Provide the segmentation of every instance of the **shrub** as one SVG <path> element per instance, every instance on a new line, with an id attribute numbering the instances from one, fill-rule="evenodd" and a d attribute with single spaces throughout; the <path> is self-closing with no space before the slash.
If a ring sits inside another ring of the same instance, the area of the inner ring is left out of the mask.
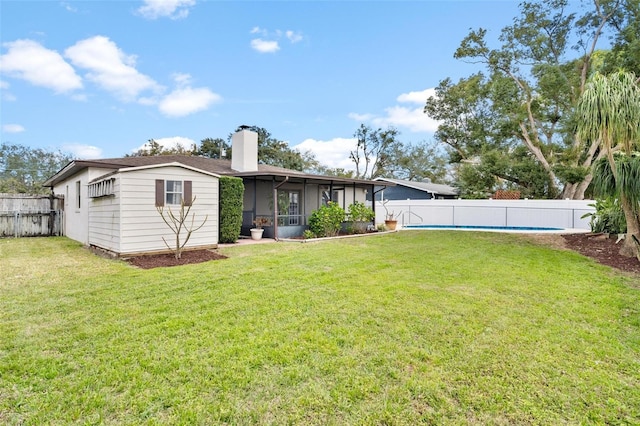
<path id="1" fill-rule="evenodd" d="M 317 237 L 325 237 L 337 235 L 345 218 L 345 211 L 336 202 L 328 202 L 327 204 L 312 212 L 309 218 L 309 228 Z"/>
<path id="2" fill-rule="evenodd" d="M 373 210 L 362 203 L 356 201 L 356 202 L 348 207 L 347 220 L 350 222 L 347 227 L 349 233 L 362 233 L 366 232 L 368 224 L 367 222 L 371 222 L 375 218 L 375 214 Z"/>
<path id="3" fill-rule="evenodd" d="M 316 235 L 310 230 L 308 229 L 304 231 L 303 236 L 304 239 L 311 239 L 316 238 Z"/>
<path id="4" fill-rule="evenodd" d="M 613 198 L 597 199 L 595 204 L 590 204 L 591 207 L 595 207 L 595 212 L 584 214 L 581 218 L 590 217 L 590 221 L 589 223 L 592 232 L 602 233 L 619 234 L 626 233 L 627 229 L 625 216 L 618 199 Z"/>
<path id="5" fill-rule="evenodd" d="M 244 186 L 241 178 L 222 176 L 219 180 L 219 243 L 233 243 L 237 241 L 240 234 L 242 223 L 242 212 L 243 206 Z"/>

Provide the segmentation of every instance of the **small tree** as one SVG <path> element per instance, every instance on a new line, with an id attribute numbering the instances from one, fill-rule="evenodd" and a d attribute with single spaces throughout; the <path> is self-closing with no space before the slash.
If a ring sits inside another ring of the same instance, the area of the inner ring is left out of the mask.
<path id="1" fill-rule="evenodd" d="M 627 237 L 621 249 L 621 255 L 634 256 L 640 260 L 640 249 L 637 243 L 640 236 L 640 187 L 639 183 L 640 169 L 640 162 L 635 154 L 640 144 L 640 87 L 634 74 L 621 71 L 607 76 L 596 73 L 591 79 L 580 99 L 577 109 L 578 122 L 577 133 L 579 137 L 590 142 L 595 140 L 606 153 L 606 159 L 596 161 L 594 165 L 594 192 L 599 196 L 610 196 L 618 198 L 626 219 Z"/>
<path id="2" fill-rule="evenodd" d="M 204 220 L 199 226 L 195 226 L 195 212 L 191 217 L 190 224 L 187 223 L 190 211 L 197 197 L 194 197 L 191 203 L 187 206 L 184 199 L 182 200 L 178 214 L 174 214 L 170 207 L 165 211 L 163 206 L 156 207 L 158 212 L 163 220 L 175 235 L 175 246 L 171 247 L 163 236 L 162 239 L 169 250 L 173 252 L 176 259 L 180 259 L 183 250 L 190 238 L 192 234 L 202 228 L 208 219 L 208 215 L 206 215 Z M 187 232 L 183 239 L 182 232 Z"/>

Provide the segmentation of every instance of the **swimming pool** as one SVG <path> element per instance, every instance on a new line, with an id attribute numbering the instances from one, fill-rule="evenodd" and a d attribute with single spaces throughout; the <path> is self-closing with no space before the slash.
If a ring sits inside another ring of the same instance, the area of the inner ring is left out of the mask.
<path id="1" fill-rule="evenodd" d="M 539 227 L 502 226 L 492 226 L 470 225 L 405 225 L 403 229 L 426 229 L 459 230 L 473 230 L 496 231 L 528 232 L 562 231 L 566 230 L 563 228 Z"/>

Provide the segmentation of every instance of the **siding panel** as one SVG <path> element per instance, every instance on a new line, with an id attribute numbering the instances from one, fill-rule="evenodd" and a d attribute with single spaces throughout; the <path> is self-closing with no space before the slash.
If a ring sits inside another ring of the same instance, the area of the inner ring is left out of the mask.
<path id="1" fill-rule="evenodd" d="M 195 226 L 199 225 L 202 221 L 208 215 L 205 225 L 192 235 L 186 247 L 191 248 L 203 246 L 216 246 L 218 239 L 218 179 L 208 175 L 174 166 L 168 166 L 162 168 L 133 171 L 121 174 L 122 188 L 120 192 L 121 212 L 121 231 L 122 237 L 120 253 L 138 253 L 154 251 L 166 251 L 167 247 L 163 241 L 163 236 L 171 246 L 176 237 L 162 219 L 156 208 L 156 180 L 188 180 L 192 182 L 192 193 L 196 200 L 191 209 L 188 221 L 195 214 Z M 176 214 L 179 210 L 179 206 L 164 206 L 165 212 L 169 207 Z"/>

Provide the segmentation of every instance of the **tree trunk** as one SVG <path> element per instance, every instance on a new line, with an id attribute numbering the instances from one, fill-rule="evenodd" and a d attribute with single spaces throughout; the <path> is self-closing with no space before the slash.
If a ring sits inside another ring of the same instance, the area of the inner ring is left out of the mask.
<path id="1" fill-rule="evenodd" d="M 583 181 L 575 183 L 567 183 L 564 187 L 561 196 L 562 199 L 583 200 L 585 195 L 586 190 L 590 184 L 593 178 L 592 174 L 588 174 Z"/>
<path id="2" fill-rule="evenodd" d="M 635 209 L 626 196 L 622 195 L 620 196 L 621 206 L 625 215 L 627 226 L 627 233 L 623 244 L 620 250 L 620 254 L 627 257 L 636 257 L 640 262 L 640 252 L 634 236 L 640 239 L 640 222 L 638 219 L 637 209 Z"/>

